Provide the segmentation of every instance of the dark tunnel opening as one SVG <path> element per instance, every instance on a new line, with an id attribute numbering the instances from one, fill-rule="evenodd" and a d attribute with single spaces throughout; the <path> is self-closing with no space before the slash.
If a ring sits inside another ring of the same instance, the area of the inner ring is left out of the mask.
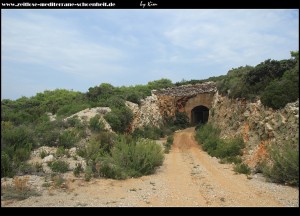
<path id="1" fill-rule="evenodd" d="M 208 121 L 209 113 L 209 109 L 207 107 L 203 106 L 196 106 L 198 107 L 194 107 L 191 112 L 191 122 L 193 125 L 202 124 L 206 123 Z"/>

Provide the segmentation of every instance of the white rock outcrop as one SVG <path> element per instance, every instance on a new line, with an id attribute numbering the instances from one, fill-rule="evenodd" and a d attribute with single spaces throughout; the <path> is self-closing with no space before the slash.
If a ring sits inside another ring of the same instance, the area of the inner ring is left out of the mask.
<path id="1" fill-rule="evenodd" d="M 67 121 L 67 119 L 71 118 L 75 116 L 76 116 L 82 121 L 84 121 L 89 122 L 91 118 L 92 118 L 98 114 L 100 115 L 100 122 L 101 120 L 104 124 L 105 130 L 112 132 L 112 128 L 111 127 L 108 123 L 104 118 L 104 115 L 109 112 L 111 112 L 111 109 L 108 107 L 96 107 L 94 108 L 88 108 L 74 114 L 64 119 L 64 121 Z"/>
<path id="2" fill-rule="evenodd" d="M 157 96 L 153 94 L 152 95 L 147 97 L 143 100 L 141 101 L 141 105 L 136 104 L 128 101 L 125 102 L 126 106 L 130 108 L 133 112 L 134 116 L 132 124 L 132 130 L 137 129 L 135 128 L 140 128 L 144 127 L 148 125 L 159 127 L 161 125 L 162 121 L 162 117 L 160 113 Z"/>

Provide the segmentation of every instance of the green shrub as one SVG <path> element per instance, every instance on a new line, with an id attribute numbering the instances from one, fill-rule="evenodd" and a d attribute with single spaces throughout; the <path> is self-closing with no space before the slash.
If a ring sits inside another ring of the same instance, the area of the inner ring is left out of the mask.
<path id="1" fill-rule="evenodd" d="M 241 136 L 231 139 L 220 139 L 220 130 L 209 123 L 204 125 L 200 125 L 196 133 L 196 139 L 202 146 L 203 150 L 207 151 L 209 155 L 217 157 L 221 159 L 220 163 L 232 163 L 232 162 L 236 164 L 234 170 L 239 173 L 250 174 L 250 169 L 247 165 L 243 164 L 240 156 L 242 155 L 242 149 L 246 146 Z"/>
<path id="2" fill-rule="evenodd" d="M 296 101 L 299 96 L 299 80 L 297 84 L 294 80 L 284 79 L 283 78 L 279 80 L 275 80 L 272 82 L 267 86 L 262 94 L 261 99 L 262 103 L 266 106 L 271 107 L 275 109 L 279 109 L 282 108 L 288 103 Z"/>
<path id="3" fill-rule="evenodd" d="M 88 144 L 85 149 L 85 159 L 88 161 L 92 160 L 91 161 L 95 162 L 96 158 L 103 155 L 105 152 L 109 153 L 108 149 L 107 151 L 107 146 L 109 145 L 103 144 L 103 146 L 101 142 L 94 139 L 92 139 Z M 104 146 L 104 150 L 103 148 Z"/>
<path id="4" fill-rule="evenodd" d="M 78 140 L 78 138 L 75 133 L 76 132 L 72 131 L 67 130 L 67 131 L 62 132 L 62 134 L 60 134 L 58 138 L 59 146 L 63 146 L 65 148 L 69 148 L 73 147 Z"/>
<path id="5" fill-rule="evenodd" d="M 43 150 L 42 150 L 39 155 L 41 158 L 42 159 L 49 155 L 47 151 Z"/>
<path id="6" fill-rule="evenodd" d="M 165 153 L 169 153 L 170 150 L 174 140 L 173 136 L 174 135 L 170 136 L 167 137 L 167 141 L 165 145 Z"/>
<path id="7" fill-rule="evenodd" d="M 84 126 L 80 119 L 79 120 L 77 115 L 76 115 L 72 117 L 67 119 L 67 127 L 74 127 L 78 129 L 83 129 L 84 127 Z"/>
<path id="8" fill-rule="evenodd" d="M 184 112 L 178 112 L 178 110 L 175 114 L 175 116 L 174 125 L 178 127 L 179 129 L 183 129 L 188 127 L 190 126 L 189 119 L 186 113 Z"/>
<path id="9" fill-rule="evenodd" d="M 245 146 L 244 142 L 242 138 L 243 137 L 237 137 L 233 139 L 222 140 L 220 143 L 219 141 L 217 147 L 215 150 L 214 154 L 218 157 L 223 158 L 237 156 L 242 154 L 242 148 L 246 147 Z"/>
<path id="10" fill-rule="evenodd" d="M 11 162 L 11 160 L 9 156 L 5 151 L 1 151 L 1 177 L 13 177 L 15 174 L 15 170 L 14 172 L 13 166 Z"/>
<path id="11" fill-rule="evenodd" d="M 69 116 L 73 114 L 78 112 L 87 108 L 89 108 L 89 105 L 87 104 L 71 103 L 72 104 L 68 104 L 60 106 L 57 111 L 57 115 L 60 116 Z"/>
<path id="12" fill-rule="evenodd" d="M 85 170 L 85 181 L 90 181 L 90 179 L 91 179 L 93 175 L 93 171 L 91 166 L 87 166 Z"/>
<path id="13" fill-rule="evenodd" d="M 100 115 L 98 114 L 96 115 L 90 119 L 89 124 L 90 129 L 95 132 L 103 131 L 105 127 L 103 122 L 102 121 L 101 119 L 100 121 Z"/>
<path id="14" fill-rule="evenodd" d="M 214 127 L 212 124 L 209 123 L 205 124 L 201 124 L 196 133 L 196 140 L 200 143 L 202 144 L 205 143 L 206 139 L 210 139 L 214 137 L 217 138 L 219 138 L 220 134 L 220 129 Z"/>
<path id="15" fill-rule="evenodd" d="M 110 125 L 115 132 L 124 133 L 128 131 L 129 129 L 130 124 L 133 118 L 133 114 L 131 110 L 127 107 L 125 105 L 117 108 L 113 108 L 111 112 L 107 113 L 104 117 L 106 120 Z"/>
<path id="16" fill-rule="evenodd" d="M 158 127 L 152 126 L 146 126 L 143 128 L 136 128 L 132 134 L 133 137 L 136 138 L 146 138 L 154 140 L 156 140 L 163 136 L 164 135 L 163 130 Z"/>
<path id="17" fill-rule="evenodd" d="M 129 93 L 131 94 L 127 95 L 126 100 L 140 105 L 140 101 L 142 98 L 142 97 L 139 93 L 135 92 L 133 93 Z"/>
<path id="18" fill-rule="evenodd" d="M 64 147 L 62 146 L 61 146 L 57 148 L 56 152 L 56 156 L 59 157 L 63 157 L 66 153 L 66 151 Z"/>
<path id="19" fill-rule="evenodd" d="M 22 162 L 28 160 L 30 157 L 30 155 L 32 147 L 29 144 L 28 148 L 27 146 L 23 147 L 19 147 L 15 149 L 15 151 L 13 155 L 13 161 L 19 163 L 17 162 Z"/>
<path id="20" fill-rule="evenodd" d="M 268 165 L 267 163 L 264 164 L 262 169 L 263 173 L 264 174 L 271 180 L 278 183 L 286 183 L 286 184 L 299 186 L 299 151 L 297 147 L 293 146 L 291 142 L 286 142 L 282 147 L 278 147 L 280 146 L 274 144 L 270 146 L 268 150 L 270 154 L 271 164 L 272 165 Z"/>
<path id="21" fill-rule="evenodd" d="M 1 146 L 15 146 L 15 148 L 29 146 L 29 145 L 34 146 L 35 144 L 35 142 L 33 138 L 34 136 L 34 131 L 32 130 L 28 127 L 24 125 L 16 127 L 8 127 L 5 129 L 1 131 Z"/>
<path id="22" fill-rule="evenodd" d="M 54 172 L 64 173 L 68 171 L 69 167 L 69 164 L 67 162 L 59 160 L 52 162 L 47 165 L 51 168 L 51 170 Z"/>
<path id="23" fill-rule="evenodd" d="M 244 142 L 242 138 L 243 137 L 238 137 L 231 139 L 220 139 L 220 129 L 219 129 L 208 123 L 209 124 L 202 125 L 199 127 L 196 133 L 196 140 L 200 143 L 201 143 L 203 150 L 207 151 L 210 155 L 215 156 L 221 158 L 229 158 L 229 160 L 235 160 L 233 158 L 242 154 L 242 150 L 245 146 Z"/>
<path id="24" fill-rule="evenodd" d="M 84 158 L 86 158 L 87 154 L 86 149 L 85 147 L 80 147 L 76 149 L 76 154 L 81 157 Z"/>
<path id="25" fill-rule="evenodd" d="M 43 122 L 41 123 L 36 125 L 35 130 L 36 136 L 41 144 L 43 145 L 50 146 L 56 146 L 58 145 L 58 141 L 60 134 L 60 128 L 57 122 Z"/>
<path id="26" fill-rule="evenodd" d="M 116 136 L 114 133 L 108 132 L 101 132 L 96 135 L 95 136 L 92 140 L 97 142 L 101 145 L 99 146 L 103 151 L 107 152 L 110 152 L 111 148 L 112 148 L 115 142 Z"/>
<path id="27" fill-rule="evenodd" d="M 130 177 L 138 177 L 143 175 L 147 175 L 153 173 L 158 166 L 162 165 L 164 157 L 161 147 L 153 141 L 142 139 L 137 140 L 137 142 L 126 142 L 126 138 L 122 137 L 116 142 L 114 147 L 111 152 L 111 155 L 106 154 L 106 155 L 97 159 L 101 166 L 99 171 L 101 176 L 118 179 L 124 179 Z"/>
<path id="28" fill-rule="evenodd" d="M 240 164 L 236 164 L 234 168 L 234 170 L 235 172 L 244 174 L 249 175 L 251 173 L 251 169 L 248 167 L 249 166 L 243 163 L 238 163 Z"/>

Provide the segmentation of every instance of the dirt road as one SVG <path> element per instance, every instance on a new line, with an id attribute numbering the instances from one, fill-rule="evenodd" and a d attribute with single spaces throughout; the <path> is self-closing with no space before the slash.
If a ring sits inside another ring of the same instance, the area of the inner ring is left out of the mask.
<path id="1" fill-rule="evenodd" d="M 135 179 L 129 179 L 120 181 L 107 179 L 94 179 L 90 182 L 86 182 L 81 179 L 76 179 L 70 172 L 67 183 L 68 188 L 64 190 L 45 190 L 42 197 L 32 197 L 23 201 L 8 201 L 2 202 L 2 206 L 197 206 L 201 207 L 214 206 L 299 206 L 299 190 L 296 188 L 265 182 L 262 177 L 255 175 L 248 179 L 246 175 L 238 174 L 234 173 L 232 165 L 228 164 L 220 164 L 217 159 L 209 156 L 206 152 L 202 151 L 194 139 L 194 128 L 189 128 L 175 134 L 174 141 L 171 152 L 167 154 L 163 165 L 155 174 Z"/>

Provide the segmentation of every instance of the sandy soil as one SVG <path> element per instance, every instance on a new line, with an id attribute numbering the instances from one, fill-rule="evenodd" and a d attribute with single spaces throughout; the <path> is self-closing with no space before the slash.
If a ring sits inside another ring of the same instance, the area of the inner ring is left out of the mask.
<path id="1" fill-rule="evenodd" d="M 266 182 L 264 178 L 257 174 L 247 177 L 246 175 L 234 173 L 232 164 L 220 164 L 217 159 L 210 156 L 200 148 L 194 139 L 194 128 L 188 128 L 175 134 L 172 149 L 169 154 L 166 155 L 164 163 L 155 174 L 135 179 L 120 180 L 102 179 L 93 179 L 89 182 L 86 182 L 82 179 L 74 177 L 72 173 L 66 174 L 68 175 L 65 189 L 53 189 L 44 190 L 42 196 L 36 197 L 31 197 L 22 201 L 7 200 L 9 201 L 0 201 L 2 206 L 73 206 L 77 207 L 86 206 L 143 206 L 147 207 L 154 206 L 197 206 L 201 207 L 214 206 L 299 206 L 299 189 L 287 186 Z"/>

